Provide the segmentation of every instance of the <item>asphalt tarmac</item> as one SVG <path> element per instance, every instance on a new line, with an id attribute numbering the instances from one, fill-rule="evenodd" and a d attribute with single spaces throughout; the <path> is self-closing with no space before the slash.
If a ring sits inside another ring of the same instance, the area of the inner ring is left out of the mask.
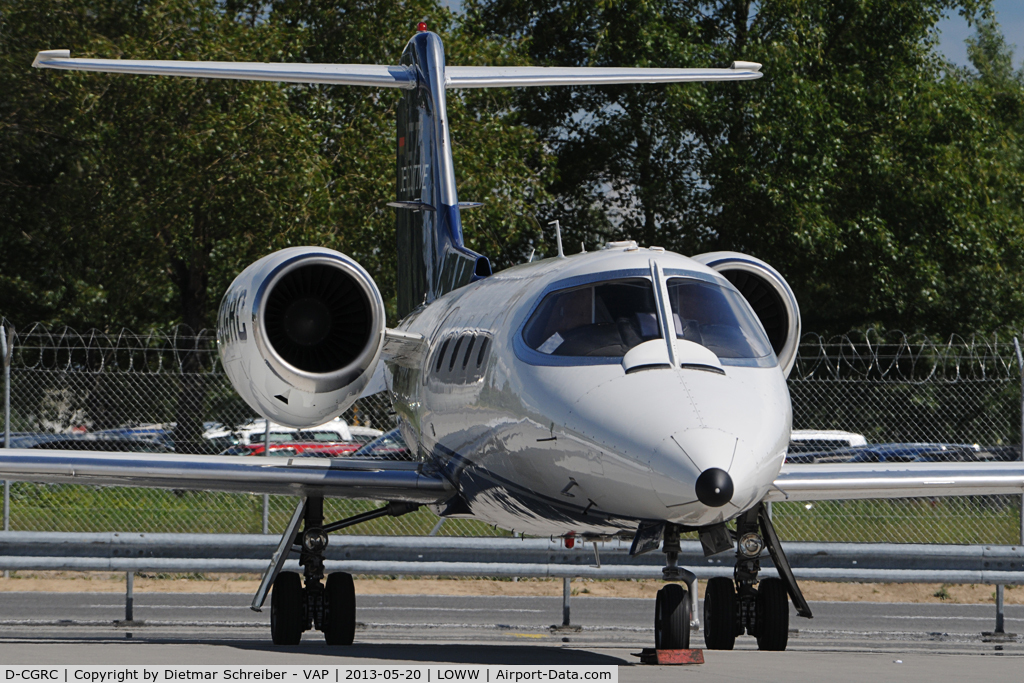
<path id="1" fill-rule="evenodd" d="M 791 617 L 789 651 L 782 653 L 757 652 L 754 638 L 740 637 L 733 652 L 705 651 L 704 665 L 683 667 L 642 666 L 633 654 L 653 644 L 653 600 L 581 597 L 572 600 L 572 628 L 562 630 L 560 598 L 404 596 L 358 596 L 356 644 L 348 648 L 327 647 L 319 633 L 306 633 L 299 647 L 274 647 L 269 640 L 269 608 L 258 614 L 248 609 L 249 594 L 135 594 L 133 623 L 125 623 L 124 596 L 106 593 L 0 593 L 0 664 L 402 664 L 618 664 L 621 681 L 673 681 L 684 679 L 715 681 L 868 681 L 1019 680 L 1024 662 L 1024 638 L 982 636 L 995 628 L 995 608 L 991 605 L 933 605 L 813 602 L 814 620 Z M 1005 631 L 1024 634 L 1024 606 L 1006 606 Z M 693 632 L 692 646 L 703 646 L 702 633 Z"/>

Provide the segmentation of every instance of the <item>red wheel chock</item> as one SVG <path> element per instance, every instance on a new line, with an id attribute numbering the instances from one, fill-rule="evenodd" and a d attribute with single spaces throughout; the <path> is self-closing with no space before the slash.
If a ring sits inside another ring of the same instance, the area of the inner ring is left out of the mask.
<path id="1" fill-rule="evenodd" d="M 676 665 L 704 664 L 703 649 L 664 649 L 644 648 L 642 652 L 633 655 L 638 656 L 643 664 Z"/>

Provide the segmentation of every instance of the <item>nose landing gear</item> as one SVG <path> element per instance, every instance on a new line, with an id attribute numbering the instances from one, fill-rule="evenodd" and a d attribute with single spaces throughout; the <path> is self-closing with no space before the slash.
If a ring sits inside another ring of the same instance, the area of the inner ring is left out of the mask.
<path id="1" fill-rule="evenodd" d="M 696 594 L 694 590 L 696 578 L 692 572 L 678 566 L 678 558 L 680 551 L 680 528 L 678 524 L 666 523 L 664 531 L 663 551 L 666 555 L 666 566 L 662 571 L 666 581 L 683 581 L 691 588 L 689 592 L 680 585 L 671 583 L 660 589 L 656 595 L 655 616 L 655 649 L 689 649 L 692 610 Z"/>

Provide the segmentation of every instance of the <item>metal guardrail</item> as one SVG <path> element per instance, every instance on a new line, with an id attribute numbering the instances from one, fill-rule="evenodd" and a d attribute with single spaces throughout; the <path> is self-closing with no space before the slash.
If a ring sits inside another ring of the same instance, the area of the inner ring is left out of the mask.
<path id="1" fill-rule="evenodd" d="M 423 575 L 521 577 L 569 577 L 619 579 L 660 579 L 664 560 L 660 551 L 633 558 L 628 556 L 629 543 L 616 540 L 567 548 L 560 541 L 542 539 L 427 537 L 335 536 L 326 553 L 328 570 L 373 575 Z M 264 535 L 231 535 L 1 532 L 0 537 L 0 570 L 42 570 L 168 572 L 263 572 L 279 539 Z M 1024 546 L 974 546 L 946 545 L 812 543 L 790 542 L 784 546 L 797 578 L 822 581 L 976 583 L 985 584 L 1024 584 Z M 700 579 L 732 575 L 734 556 L 730 551 L 706 559 L 698 542 L 682 542 L 679 564 L 692 570 Z M 764 575 L 776 575 L 766 553 Z M 286 567 L 294 572 L 298 561 L 290 559 Z"/>
<path id="2" fill-rule="evenodd" d="M 661 579 L 664 559 L 660 551 L 630 558 L 629 543 L 619 540 L 565 547 L 561 540 L 506 538 L 338 536 L 327 549 L 326 570 L 368 575 L 530 577 L 563 578 L 563 625 L 569 625 L 570 578 L 616 579 Z M 263 573 L 280 539 L 266 535 L 148 534 L 133 533 L 45 533 L 0 531 L 0 570 L 26 570 L 110 571 L 127 573 L 126 621 L 132 622 L 133 578 L 135 572 Z M 796 577 L 803 580 L 902 583 L 966 583 L 996 585 L 996 623 L 993 634 L 1003 636 L 1003 585 L 1024 585 L 1024 546 L 824 543 L 790 542 L 784 546 Z M 678 564 L 691 569 L 698 579 L 733 575 L 734 554 L 730 551 L 706 558 L 698 541 L 683 541 Z M 774 577 L 778 575 L 766 553 L 763 576 Z M 284 563 L 287 571 L 300 571 L 296 559 Z M 694 590 L 693 621 L 697 626 L 697 602 Z"/>

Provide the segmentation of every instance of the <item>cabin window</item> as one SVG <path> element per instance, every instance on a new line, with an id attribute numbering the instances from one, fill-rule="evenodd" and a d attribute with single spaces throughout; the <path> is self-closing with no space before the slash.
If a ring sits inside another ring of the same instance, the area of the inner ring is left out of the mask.
<path id="1" fill-rule="evenodd" d="M 685 278 L 669 278 L 667 285 L 677 338 L 688 340 L 705 346 L 722 359 L 741 359 L 762 358 L 772 354 L 772 348 L 759 322 L 755 317 L 749 306 L 739 293 L 722 286 Z"/>
<path id="2" fill-rule="evenodd" d="M 597 283 L 577 288 L 553 292 L 547 295 L 528 322 L 524 330 L 524 339 L 529 347 L 545 354 L 559 356 L 622 357 L 632 348 L 643 342 L 662 336 L 656 312 L 654 296 L 651 281 L 640 278 L 631 278 Z"/>

